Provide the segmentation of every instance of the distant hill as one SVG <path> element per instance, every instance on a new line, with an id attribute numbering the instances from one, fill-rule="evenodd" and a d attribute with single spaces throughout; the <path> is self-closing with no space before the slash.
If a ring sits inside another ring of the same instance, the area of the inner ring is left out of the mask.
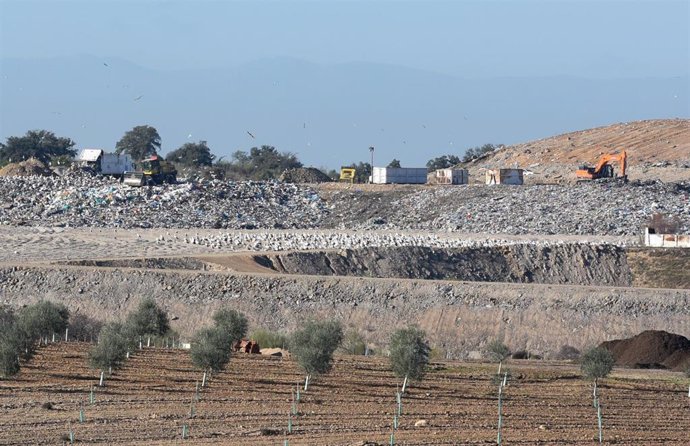
<path id="1" fill-rule="evenodd" d="M 690 180 L 690 119 L 660 119 L 629 122 L 573 132 L 519 144 L 504 147 L 488 157 L 467 164 L 475 181 L 482 181 L 484 169 L 518 166 L 529 171 L 527 178 L 529 182 L 564 182 L 575 181 L 574 172 L 582 164 L 594 165 L 603 153 L 617 153 L 625 149 L 628 156 L 629 179 L 673 181 Z"/>

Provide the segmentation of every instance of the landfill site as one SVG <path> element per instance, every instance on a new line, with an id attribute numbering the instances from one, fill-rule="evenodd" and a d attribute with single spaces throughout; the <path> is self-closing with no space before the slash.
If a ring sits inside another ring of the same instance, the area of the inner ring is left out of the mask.
<path id="1" fill-rule="evenodd" d="M 633 122 L 629 126 L 649 140 L 675 148 L 664 162 L 644 159 L 651 152 L 636 148 L 637 139 L 628 140 L 630 181 L 551 182 L 516 185 L 422 185 L 204 181 L 135 188 L 112 179 L 76 171 L 59 176 L 0 176 L 0 236 L 2 243 L 2 303 L 17 305 L 48 298 L 67 302 L 70 307 L 104 319 L 116 318 L 142 296 L 153 296 L 177 316 L 174 329 L 187 336 L 221 304 L 230 303 L 245 312 L 254 323 L 269 329 L 290 331 L 302 316 L 337 315 L 345 324 L 365 331 L 372 345 L 385 338 L 392 326 L 417 322 L 428 334 L 432 343 L 446 348 L 449 357 L 466 358 L 482 350 L 487 340 L 500 336 L 520 347 L 545 356 L 566 344 L 580 348 L 609 339 L 632 336 L 646 329 L 661 329 L 688 336 L 690 332 L 688 250 L 647 247 L 643 229 L 653 214 L 669 215 L 679 222 L 678 234 L 690 234 L 690 133 L 687 120 Z M 553 139 L 568 141 L 586 136 L 590 145 L 606 147 L 611 136 L 620 137 L 620 125 Z M 525 146 L 500 150 L 492 156 L 507 158 Z M 650 176 L 667 179 L 668 170 L 674 181 L 652 180 Z M 635 171 L 646 174 L 645 180 L 635 179 Z M 574 177 L 568 165 L 560 173 Z M 480 166 L 470 166 L 470 178 Z M 540 174 L 534 165 L 532 178 Z"/>
<path id="2" fill-rule="evenodd" d="M 0 303 L 17 308 L 45 299 L 66 304 L 70 311 L 105 321 L 119 320 L 145 297 L 152 297 L 170 314 L 172 328 L 185 342 L 224 305 L 246 314 L 251 326 L 288 334 L 308 319 L 339 319 L 346 330 L 359 331 L 372 351 L 384 353 L 392 330 L 414 324 L 423 329 L 434 352 L 429 381 L 412 386 L 409 418 L 396 434 L 401 444 L 486 443 L 494 434 L 495 390 L 489 378 L 496 367 L 486 363 L 487 345 L 498 338 L 510 348 L 550 364 L 541 369 L 538 360 L 516 359 L 511 367 L 517 381 L 505 438 L 551 444 L 592 443 L 590 388 L 561 354 L 566 346 L 579 352 L 602 343 L 613 352 L 619 367 L 607 401 L 608 442 L 623 444 L 683 444 L 687 431 L 688 387 L 684 373 L 690 366 L 690 211 L 690 119 L 617 124 L 504 148 L 463 166 L 464 184 L 359 184 L 352 182 L 303 182 L 305 173 L 292 173 L 283 181 L 237 182 L 212 179 L 132 188 L 116 179 L 75 170 L 56 175 L 30 163 L 0 170 Z M 294 363 L 269 362 L 243 355 L 216 379 L 229 384 L 215 388 L 193 419 L 190 440 L 205 444 L 257 444 L 327 444 L 360 445 L 388 444 L 389 415 L 376 402 L 391 374 L 379 357 L 338 356 L 332 373 L 322 378 L 319 401 L 311 399 L 297 436 L 274 436 L 271 406 L 288 404 L 291 389 L 302 376 Z M 198 378 L 187 356 L 162 348 L 132 358 L 119 374 L 144 383 L 134 390 L 123 377 L 112 380 L 100 416 L 113 422 L 80 426 L 85 443 L 134 444 L 178 444 L 178 406 L 189 412 L 187 392 Z M 60 428 L 40 410 L 40 398 L 62 379 L 62 385 L 82 391 L 83 381 L 97 376 L 87 365 L 87 347 L 75 345 L 63 349 L 51 344 L 44 348 L 11 387 L 32 396 L 32 401 L 6 400 L 7 417 L 29 412 L 35 431 L 59 439 Z M 615 168 L 627 161 L 627 182 L 613 177 L 580 182 L 576 172 L 584 160 L 593 165 L 605 154 L 627 152 L 627 159 L 611 161 Z M 519 169 L 522 184 L 496 184 L 489 171 Z M 0 434 L 0 443 L 20 445 L 24 438 L 17 430 Z M 57 409 L 76 411 L 80 401 L 67 395 Z M 676 225 L 669 233 L 653 222 L 661 215 Z M 69 372 L 49 368 L 64 361 Z M 36 443 L 55 444 L 43 438 L 25 437 Z M 467 395 L 467 403 L 457 404 L 457 394 Z M 173 408 L 168 395 L 181 395 Z M 116 412 L 116 401 L 128 410 Z M 356 383 L 371 382 L 364 390 Z"/>

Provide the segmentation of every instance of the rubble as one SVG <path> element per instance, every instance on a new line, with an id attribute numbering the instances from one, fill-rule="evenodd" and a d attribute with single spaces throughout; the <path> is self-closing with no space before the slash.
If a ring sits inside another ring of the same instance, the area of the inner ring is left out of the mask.
<path id="1" fill-rule="evenodd" d="M 42 162 L 35 158 L 29 158 L 28 160 L 16 163 L 10 163 L 0 169 L 0 176 L 9 177 L 45 176 L 54 176 L 53 172 Z"/>
<path id="2" fill-rule="evenodd" d="M 319 183 L 330 182 L 334 181 L 330 177 L 320 170 L 312 167 L 301 168 L 286 169 L 279 178 L 279 181 L 291 183 Z"/>

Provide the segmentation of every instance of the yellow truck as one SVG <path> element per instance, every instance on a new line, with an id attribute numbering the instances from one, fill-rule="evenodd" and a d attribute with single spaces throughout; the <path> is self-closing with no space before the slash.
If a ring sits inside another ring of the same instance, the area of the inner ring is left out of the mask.
<path id="1" fill-rule="evenodd" d="M 174 165 L 170 162 L 164 160 L 157 155 L 153 155 L 148 158 L 141 161 L 137 170 L 132 172 L 126 172 L 124 175 L 124 183 L 130 186 L 138 187 L 143 186 L 159 185 L 166 183 L 173 184 L 177 182 L 177 171 Z"/>

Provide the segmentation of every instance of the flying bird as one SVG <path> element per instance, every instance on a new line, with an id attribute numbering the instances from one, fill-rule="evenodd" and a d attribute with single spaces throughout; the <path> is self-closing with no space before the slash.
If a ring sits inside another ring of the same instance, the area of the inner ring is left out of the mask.
<path id="1" fill-rule="evenodd" d="M 109 65 L 107 63 L 103 62 L 103 65 L 107 67 L 109 67 Z"/>
<path id="2" fill-rule="evenodd" d="M 141 99 L 142 97 L 143 99 L 143 95 L 141 95 L 137 97 L 133 100 L 136 101 L 137 101 Z"/>
<path id="3" fill-rule="evenodd" d="M 253 139 L 255 139 L 255 137 L 251 132 L 247 131 L 246 133 Z"/>

